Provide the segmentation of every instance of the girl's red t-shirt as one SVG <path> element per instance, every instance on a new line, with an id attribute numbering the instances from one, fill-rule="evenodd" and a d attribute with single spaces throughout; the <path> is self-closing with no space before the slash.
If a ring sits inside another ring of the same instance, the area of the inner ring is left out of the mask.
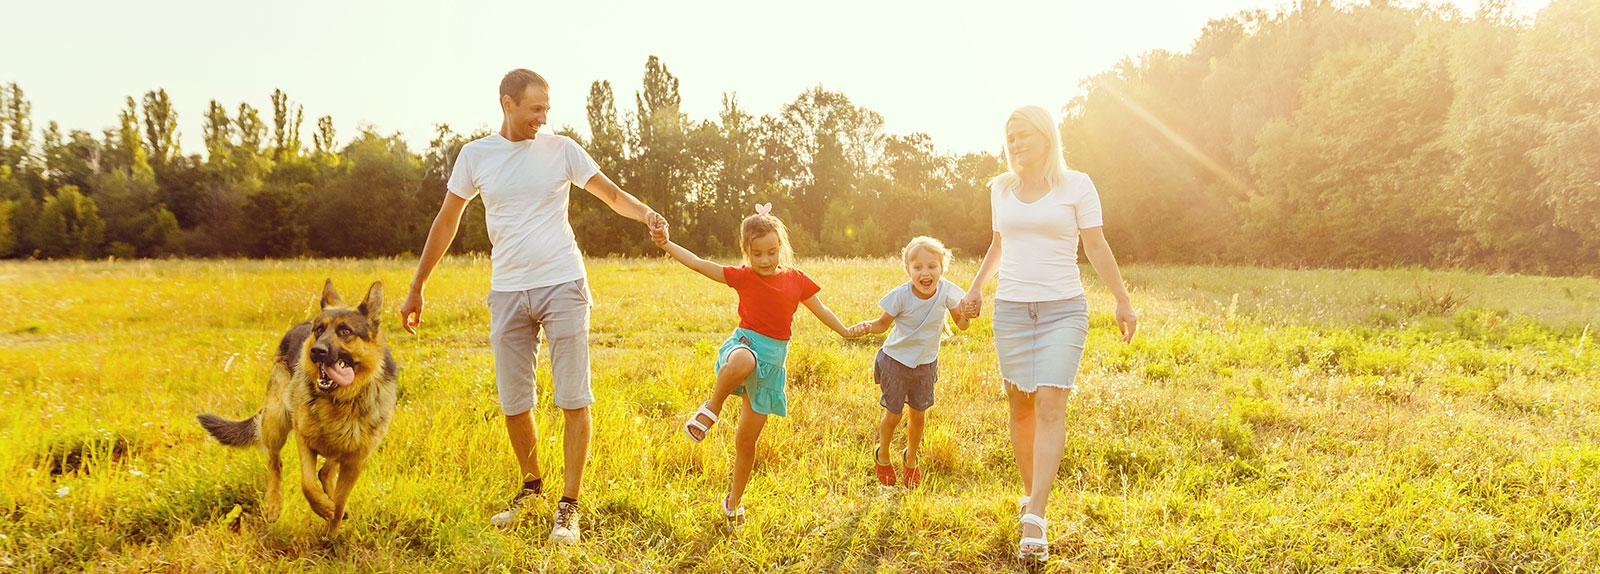
<path id="1" fill-rule="evenodd" d="M 799 304 L 820 292 L 820 287 L 808 276 L 797 269 L 784 267 L 772 276 L 762 277 L 747 266 L 734 267 L 722 267 L 726 284 L 737 292 L 739 298 L 738 313 L 741 319 L 739 326 L 778 340 L 789 340 L 792 335 L 791 328 L 794 314 Z"/>

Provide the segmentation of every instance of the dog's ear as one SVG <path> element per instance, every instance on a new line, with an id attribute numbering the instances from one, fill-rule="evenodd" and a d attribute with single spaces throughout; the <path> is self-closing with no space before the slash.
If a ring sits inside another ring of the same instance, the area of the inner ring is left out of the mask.
<path id="1" fill-rule="evenodd" d="M 330 306 L 343 306 L 344 303 L 332 286 L 331 277 L 326 279 L 325 285 L 321 300 L 321 308 L 325 309 Z"/>
<path id="2" fill-rule="evenodd" d="M 381 317 L 382 311 L 382 280 L 373 282 L 363 301 L 358 307 L 358 312 L 365 316 L 368 322 L 373 326 L 377 326 Z"/>

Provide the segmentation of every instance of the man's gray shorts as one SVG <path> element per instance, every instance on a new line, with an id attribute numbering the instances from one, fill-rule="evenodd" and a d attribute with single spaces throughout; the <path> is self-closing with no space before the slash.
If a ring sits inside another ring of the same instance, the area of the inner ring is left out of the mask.
<path id="1" fill-rule="evenodd" d="M 487 302 L 491 315 L 490 342 L 494 357 L 496 381 L 503 413 L 508 416 L 526 413 L 537 404 L 535 372 L 541 330 L 549 343 L 553 403 L 561 409 L 580 409 L 595 402 L 590 387 L 588 344 L 589 314 L 591 299 L 585 279 L 517 292 L 489 291 Z"/>

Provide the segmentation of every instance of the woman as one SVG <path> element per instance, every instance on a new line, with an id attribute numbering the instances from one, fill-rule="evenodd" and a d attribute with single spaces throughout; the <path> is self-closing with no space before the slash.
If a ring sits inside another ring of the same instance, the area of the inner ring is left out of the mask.
<path id="1" fill-rule="evenodd" d="M 1026 495 L 1019 499 L 1021 518 L 1019 558 L 1048 561 L 1047 523 L 1043 517 L 1063 451 L 1065 406 L 1071 393 L 1087 337 L 1088 309 L 1076 261 L 1080 239 L 1089 261 L 1117 300 L 1116 318 L 1124 343 L 1132 339 L 1137 321 L 1114 256 L 1104 236 L 1099 197 L 1087 174 L 1066 169 L 1056 122 L 1043 108 L 1028 106 L 1013 111 L 1005 126 L 1008 171 L 991 181 L 992 242 L 961 306 L 970 318 L 981 314 L 983 287 L 999 271 L 993 323 L 996 350 L 1010 411 L 1010 436 Z"/>

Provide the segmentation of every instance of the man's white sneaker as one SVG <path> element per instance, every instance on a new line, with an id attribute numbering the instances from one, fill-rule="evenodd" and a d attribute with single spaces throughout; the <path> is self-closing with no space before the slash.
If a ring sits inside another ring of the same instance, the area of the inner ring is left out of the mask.
<path id="1" fill-rule="evenodd" d="M 558 503 L 550 538 L 552 542 L 565 545 L 577 544 L 580 539 L 579 511 L 577 502 L 568 502 L 564 501 Z"/>
<path id="2" fill-rule="evenodd" d="M 539 492 L 532 489 L 522 489 L 510 502 L 506 510 L 491 516 L 490 521 L 493 526 L 505 528 L 515 525 L 527 507 L 539 501 Z"/>

